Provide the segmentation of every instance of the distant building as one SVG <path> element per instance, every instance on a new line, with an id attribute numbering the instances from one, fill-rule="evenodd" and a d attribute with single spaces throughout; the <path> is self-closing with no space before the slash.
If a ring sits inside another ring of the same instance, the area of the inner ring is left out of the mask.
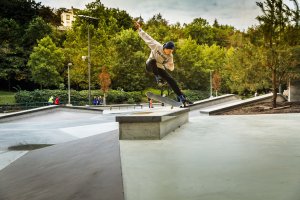
<path id="1" fill-rule="evenodd" d="M 68 29 L 72 27 L 73 23 L 76 19 L 76 12 L 80 10 L 72 7 L 70 8 L 72 9 L 67 9 L 61 13 L 61 17 L 62 27 L 61 25 L 60 29 L 64 30 Z"/>

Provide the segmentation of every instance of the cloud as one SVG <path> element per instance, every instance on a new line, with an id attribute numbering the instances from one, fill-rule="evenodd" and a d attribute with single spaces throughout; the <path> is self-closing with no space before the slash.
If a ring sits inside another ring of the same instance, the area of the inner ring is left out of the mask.
<path id="1" fill-rule="evenodd" d="M 126 11 L 133 17 L 137 17 L 141 16 L 146 20 L 148 20 L 156 14 L 161 13 L 164 18 L 171 23 L 179 22 L 182 24 L 191 22 L 196 18 L 202 18 L 207 19 L 211 24 L 216 19 L 222 24 L 228 24 L 240 29 L 244 29 L 258 22 L 254 19 L 261 13 L 255 2 L 260 0 L 187 0 L 163 0 L 165 1 L 157 0 L 100 0 L 107 7 L 118 8 Z M 70 8 L 71 6 L 82 9 L 89 3 L 95 0 L 70 0 L 66 1 L 46 0 L 41 0 L 43 4 L 58 8 L 63 7 Z"/>

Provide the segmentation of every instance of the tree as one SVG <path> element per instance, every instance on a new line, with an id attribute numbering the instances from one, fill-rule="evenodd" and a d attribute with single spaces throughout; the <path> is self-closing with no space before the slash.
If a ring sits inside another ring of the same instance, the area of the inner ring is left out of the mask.
<path id="1" fill-rule="evenodd" d="M 21 25 L 26 27 L 30 21 L 38 16 L 42 17 L 45 21 L 50 23 L 54 25 L 59 25 L 60 23 L 60 15 L 55 15 L 50 7 L 44 6 L 39 2 L 40 3 L 37 3 L 33 0 L 1 0 L 0 3 L 0 18 L 14 19 L 17 23 Z"/>
<path id="2" fill-rule="evenodd" d="M 22 80 L 27 78 L 27 72 L 25 68 L 25 60 L 23 56 L 23 49 L 19 47 L 20 43 L 21 34 L 20 33 L 20 26 L 16 21 L 12 19 L 8 19 L 4 18 L 5 19 L 0 19 L 0 80 L 3 80 L 8 83 L 8 88 L 4 88 L 10 90 L 11 88 L 11 84 L 16 80 Z"/>
<path id="3" fill-rule="evenodd" d="M 35 83 L 40 84 L 41 88 L 43 87 L 58 86 L 62 82 L 62 78 L 59 73 L 63 70 L 64 64 L 64 56 L 61 49 L 57 48 L 49 36 L 45 37 L 38 42 L 38 46 L 34 48 L 29 60 L 27 64 L 31 71 L 32 79 Z"/>
<path id="4" fill-rule="evenodd" d="M 104 96 L 103 100 L 103 104 L 106 105 L 106 95 L 109 89 L 109 87 L 111 84 L 110 74 L 107 71 L 106 67 L 104 66 L 102 67 L 102 71 L 99 75 L 99 78 L 101 89 L 103 92 Z"/>
<path id="5" fill-rule="evenodd" d="M 146 88 L 150 81 L 147 77 L 145 73 L 145 62 L 147 58 L 149 50 L 147 49 L 144 53 L 143 47 L 147 48 L 143 41 L 142 41 L 136 32 L 132 30 L 124 30 L 117 35 L 113 41 L 114 51 L 114 58 L 115 62 L 112 66 L 111 73 L 112 71 L 112 83 L 114 88 L 122 88 L 126 91 L 135 91 L 142 90 Z"/>
<path id="6" fill-rule="evenodd" d="M 216 96 L 218 96 L 218 91 L 220 91 L 221 87 L 221 77 L 219 72 L 218 71 L 214 71 L 212 77 L 212 87 L 215 91 L 216 92 Z"/>
<path id="7" fill-rule="evenodd" d="M 285 71 L 279 68 L 285 67 L 279 64 L 282 63 L 279 61 L 280 57 L 276 57 L 279 55 L 278 49 L 281 49 L 284 45 L 284 32 L 289 22 L 289 9 L 287 5 L 283 3 L 283 0 L 266 0 L 263 2 L 257 2 L 257 6 L 261 8 L 263 15 L 259 16 L 256 18 L 260 23 L 263 31 L 266 44 L 264 45 L 267 49 L 267 55 L 266 59 L 267 59 L 266 65 L 272 73 L 272 88 L 273 94 L 272 105 L 274 109 L 276 107 L 276 103 L 278 87 L 278 82 L 277 78 L 279 71 Z"/>
<path id="8" fill-rule="evenodd" d="M 224 68 L 221 72 L 223 83 L 229 87 L 232 92 L 240 94 L 254 93 L 255 91 L 262 90 L 269 88 L 271 83 L 270 76 L 270 71 L 266 70 L 267 68 L 265 65 L 265 49 L 262 47 L 258 47 L 250 43 L 251 42 L 244 41 L 244 45 L 237 48 L 232 48 L 228 49 Z"/>
<path id="9" fill-rule="evenodd" d="M 187 39 L 189 36 L 197 42 L 197 44 L 205 44 L 212 45 L 213 43 L 214 34 L 213 31 L 212 27 L 210 26 L 207 20 L 200 18 L 195 18 L 192 23 L 185 25 L 184 29 Z"/>
<path id="10" fill-rule="evenodd" d="M 38 18 L 35 18 L 30 22 L 28 27 L 25 31 L 25 33 L 23 37 L 23 44 L 26 46 L 24 47 L 31 48 L 35 45 L 37 41 L 50 34 L 52 30 L 51 31 L 51 27 L 40 17 L 36 17 Z"/>
<path id="11" fill-rule="evenodd" d="M 35 1 L 30 0 L 1 0 L 0 3 L 0 16 L 4 18 L 13 19 L 18 22 L 18 23 L 23 25 L 24 23 L 25 25 L 28 23 L 37 15 L 37 6 L 41 4 L 36 5 Z"/>

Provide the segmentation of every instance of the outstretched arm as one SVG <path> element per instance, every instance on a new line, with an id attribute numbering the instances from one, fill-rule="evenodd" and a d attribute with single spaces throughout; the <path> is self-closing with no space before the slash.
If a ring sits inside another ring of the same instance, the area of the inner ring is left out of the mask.
<path id="1" fill-rule="evenodd" d="M 140 36 L 153 51 L 156 47 L 161 45 L 161 44 L 152 38 L 152 37 L 142 30 L 141 25 L 137 22 L 135 22 L 135 26 L 138 31 L 138 33 Z"/>
<path id="2" fill-rule="evenodd" d="M 139 30 L 141 27 L 142 26 L 138 23 L 140 22 L 135 21 L 134 24 L 136 29 Z"/>

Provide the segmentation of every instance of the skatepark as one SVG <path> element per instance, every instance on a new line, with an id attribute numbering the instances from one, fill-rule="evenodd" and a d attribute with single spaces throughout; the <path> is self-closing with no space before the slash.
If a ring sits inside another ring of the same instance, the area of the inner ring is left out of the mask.
<path id="1" fill-rule="evenodd" d="M 157 105 L 151 110 L 146 105 L 140 108 L 90 109 L 70 109 L 64 108 L 42 109 L 32 113 L 10 116 L 6 115 L 1 116 L 0 129 L 0 199 L 6 200 L 15 199 L 115 199 L 138 200 L 169 199 L 234 200 L 247 199 L 298 200 L 300 196 L 300 167 L 299 126 L 300 114 L 238 115 L 213 115 L 219 111 L 242 105 L 246 103 L 263 100 L 270 97 L 257 97 L 247 102 L 227 96 L 226 98 L 204 100 L 187 109 L 164 107 Z M 31 143 L 40 144 L 53 144 L 52 146 L 32 151 L 7 151 L 8 146 Z M 121 130 L 128 133 L 129 138 L 121 138 Z M 146 138 L 154 134 L 159 138 Z"/>

